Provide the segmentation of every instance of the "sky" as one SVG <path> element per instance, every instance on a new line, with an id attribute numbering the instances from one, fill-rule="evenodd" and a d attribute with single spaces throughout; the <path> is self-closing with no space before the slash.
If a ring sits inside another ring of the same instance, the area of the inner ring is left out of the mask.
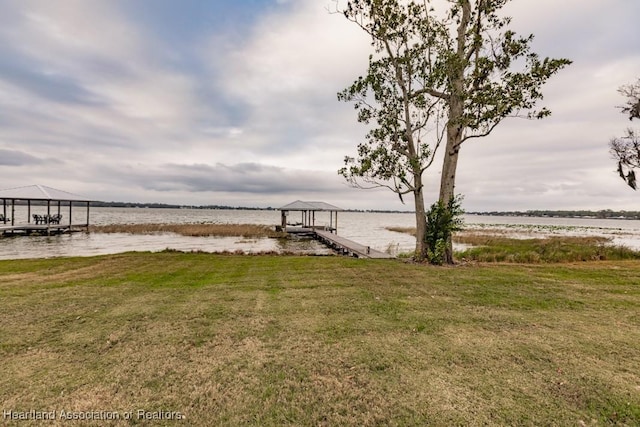
<path id="1" fill-rule="evenodd" d="M 366 34 L 339 14 L 328 13 L 336 2 L 329 0 L 0 0 L 0 189 L 40 184 L 103 201 L 154 202 L 188 205 L 226 205 L 256 207 L 279 207 L 295 200 L 321 200 L 348 209 L 413 210 L 411 197 L 405 206 L 390 190 L 363 190 L 350 187 L 337 172 L 347 155 L 355 155 L 358 142 L 363 141 L 368 128 L 358 123 L 353 105 L 338 101 L 336 94 L 366 72 L 371 46 Z M 466 211 L 505 211 L 539 209 L 613 209 L 640 210 L 640 192 L 633 192 L 615 173 L 616 166 L 608 151 L 608 141 L 633 124 L 615 107 L 625 103 L 617 88 L 640 78 L 640 0 L 513 0 L 503 11 L 514 18 L 510 27 L 520 34 L 534 33 L 533 49 L 542 56 L 570 58 L 574 63 L 552 78 L 544 88 L 544 105 L 552 111 L 552 117 L 539 121 L 507 119 L 489 137 L 464 143 L 460 155 L 456 192 L 462 194 Z M 435 165 L 426 173 L 426 202 L 437 200 L 441 165 Z"/>

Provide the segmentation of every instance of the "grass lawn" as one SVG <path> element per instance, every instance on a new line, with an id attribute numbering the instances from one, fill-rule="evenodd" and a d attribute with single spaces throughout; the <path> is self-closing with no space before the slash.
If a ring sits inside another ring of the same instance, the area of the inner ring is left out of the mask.
<path id="1" fill-rule="evenodd" d="M 259 426 L 430 425 L 640 425 L 640 261 L 609 261 L 568 264 L 505 264 L 434 267 L 388 260 L 378 261 L 330 257 L 235 256 L 171 253 L 141 253 L 85 258 L 0 261 L 0 399 L 4 425 L 86 425 L 60 420 L 60 410 L 78 416 L 89 411 L 114 411 L 121 420 L 94 425 L 253 425 Z M 49 422 L 8 420 L 7 411 L 17 414 L 29 411 L 56 411 L 57 420 Z M 139 419 L 138 410 L 148 411 L 141 415 L 164 420 Z M 132 410 L 132 420 L 122 419 Z"/>

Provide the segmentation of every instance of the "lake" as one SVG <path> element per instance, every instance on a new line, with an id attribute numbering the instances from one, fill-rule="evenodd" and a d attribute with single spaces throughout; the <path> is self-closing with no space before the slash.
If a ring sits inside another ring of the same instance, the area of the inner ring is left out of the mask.
<path id="1" fill-rule="evenodd" d="M 0 259 L 43 258 L 63 256 L 88 256 L 135 251 L 161 251 L 167 249 L 183 251 L 258 253 L 266 251 L 323 254 L 331 253 L 327 248 L 314 241 L 295 239 L 249 239 L 238 237 L 189 237 L 169 233 L 146 235 L 88 233 L 81 232 L 52 236 L 23 236 L 0 238 Z M 612 238 L 612 242 L 640 250 L 640 220 L 613 220 L 570 218 L 543 218 L 464 215 L 466 228 L 479 229 L 486 233 L 507 234 L 515 238 L 538 237 L 555 235 L 600 236 Z M 136 208 L 102 208 L 92 207 L 90 211 L 91 225 L 145 223 L 219 223 L 275 225 L 280 223 L 280 211 L 252 210 L 166 209 Z M 415 227 L 415 217 L 413 213 L 340 212 L 338 216 L 338 234 L 381 251 L 389 251 L 394 254 L 413 251 L 416 240 L 410 235 L 389 231 L 385 227 Z M 86 209 L 73 207 L 73 223 L 83 223 L 86 219 Z M 329 213 L 317 213 L 315 225 L 329 225 Z M 27 210 L 25 206 L 16 206 L 15 218 L 26 222 Z M 46 214 L 46 207 L 31 208 L 31 213 Z M 60 213 L 69 215 L 64 207 Z M 69 221 L 66 215 L 61 223 Z M 295 214 L 289 219 L 295 221 Z"/>

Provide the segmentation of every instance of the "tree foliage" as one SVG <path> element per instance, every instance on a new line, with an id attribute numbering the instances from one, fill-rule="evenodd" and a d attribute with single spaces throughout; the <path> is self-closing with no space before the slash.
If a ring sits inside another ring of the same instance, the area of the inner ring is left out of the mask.
<path id="1" fill-rule="evenodd" d="M 622 86 L 619 90 L 621 94 L 627 97 L 627 101 L 626 105 L 621 107 L 621 111 L 624 113 L 629 114 L 629 120 L 640 119 L 640 77 L 635 84 L 631 84 Z"/>
<path id="2" fill-rule="evenodd" d="M 634 129 L 628 128 L 626 136 L 619 138 L 615 138 L 610 141 L 610 151 L 613 157 L 617 162 L 617 171 L 620 176 L 632 189 L 636 190 L 637 188 L 635 169 L 640 168 L 640 136 Z"/>
<path id="3" fill-rule="evenodd" d="M 640 135 L 635 129 L 627 128 L 625 136 L 612 139 L 609 144 L 611 155 L 617 163 L 617 171 L 620 177 L 633 189 L 637 190 L 637 183 L 635 170 L 640 168 Z M 627 97 L 627 102 L 624 106 L 620 107 L 622 112 L 629 115 L 629 120 L 640 119 L 640 78 L 636 83 L 623 86 L 619 89 L 620 93 Z"/>
<path id="4" fill-rule="evenodd" d="M 465 213 L 461 206 L 461 202 L 462 198 L 458 196 L 449 200 L 450 201 L 446 204 L 439 200 L 433 204 L 427 212 L 427 229 L 425 235 L 425 239 L 427 250 L 427 258 L 430 263 L 440 265 L 446 261 L 446 247 L 447 243 L 451 238 L 454 232 L 462 230 L 463 222 L 462 215 Z"/>
<path id="5" fill-rule="evenodd" d="M 470 139 L 486 136 L 506 117 L 544 118 L 551 113 L 546 107 L 536 109 L 536 103 L 543 98 L 541 88 L 551 76 L 570 63 L 569 59 L 558 59 L 542 58 L 530 49 L 534 35 L 520 36 L 508 28 L 512 18 L 500 15 L 500 11 L 511 0 L 448 0 L 450 7 L 449 13 L 442 21 L 442 30 L 435 34 L 438 38 L 438 49 L 430 62 L 430 73 L 432 77 L 428 90 L 433 95 L 446 101 L 449 107 L 449 127 L 461 131 L 456 146 Z M 461 111 L 450 111 L 455 102 L 461 103 Z"/>
<path id="6" fill-rule="evenodd" d="M 427 126 L 434 122 L 436 135 L 442 135 L 443 128 L 441 106 L 437 100 L 430 99 L 424 91 L 429 76 L 426 69 L 427 41 L 423 39 L 419 12 L 421 6 L 413 4 L 404 6 L 395 1 L 354 0 L 347 3 L 347 7 L 343 12 L 346 18 L 358 25 L 371 36 L 374 53 L 369 56 L 369 67 L 366 75 L 357 79 L 352 85 L 338 94 L 338 100 L 354 102 L 359 122 L 373 125 L 366 137 L 366 141 L 358 145 L 358 157 L 345 157 L 345 166 L 339 172 L 355 185 L 362 181 L 375 186 L 387 187 L 401 196 L 417 190 L 414 175 L 421 175 L 432 162 L 437 146 L 432 147 L 425 140 L 425 135 L 434 129 Z"/>

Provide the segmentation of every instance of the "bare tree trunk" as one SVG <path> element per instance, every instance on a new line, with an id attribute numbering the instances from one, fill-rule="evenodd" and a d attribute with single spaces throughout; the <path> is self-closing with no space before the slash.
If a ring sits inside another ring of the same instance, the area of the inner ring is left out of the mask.
<path id="1" fill-rule="evenodd" d="M 439 200 L 446 206 L 455 195 L 455 182 L 457 165 L 459 153 L 459 146 L 455 146 L 455 143 L 450 144 L 449 141 L 451 140 L 455 141 L 455 138 L 449 139 L 448 137 L 447 148 L 443 163 Z M 454 264 L 453 253 L 453 247 L 451 237 L 449 237 L 446 243 L 445 252 L 445 257 L 444 262 L 448 264 Z M 453 145 L 451 149 L 449 149 L 449 145 Z"/>
<path id="2" fill-rule="evenodd" d="M 463 111 L 463 104 L 461 99 L 452 96 L 450 102 L 450 109 L 449 122 L 447 130 L 447 142 L 445 151 L 441 176 L 441 182 L 439 199 L 446 207 L 451 199 L 455 197 L 455 182 L 460 146 L 462 141 L 463 131 L 462 126 L 458 123 Z M 454 264 L 453 253 L 453 247 L 451 237 L 449 237 L 446 243 L 444 263 L 450 264 Z"/>
<path id="3" fill-rule="evenodd" d="M 458 29 L 456 60 L 452 62 L 452 68 L 450 72 L 451 92 L 448 100 L 449 112 L 447 131 L 447 143 L 443 163 L 439 200 L 446 206 L 455 195 L 455 182 L 459 152 L 463 138 L 464 126 L 462 122 L 464 111 L 464 71 L 467 64 L 465 50 L 466 34 L 471 18 L 471 4 L 469 0 L 462 0 L 460 3 L 462 7 L 462 14 Z M 445 258 L 444 263 L 453 264 L 453 247 L 450 235 L 446 243 Z"/>
<path id="4" fill-rule="evenodd" d="M 425 240 L 426 228 L 426 215 L 424 201 L 423 190 L 421 180 L 421 176 L 416 182 L 420 184 L 414 192 L 416 223 L 416 239 L 415 260 L 422 263 L 426 258 L 426 244 Z"/>

